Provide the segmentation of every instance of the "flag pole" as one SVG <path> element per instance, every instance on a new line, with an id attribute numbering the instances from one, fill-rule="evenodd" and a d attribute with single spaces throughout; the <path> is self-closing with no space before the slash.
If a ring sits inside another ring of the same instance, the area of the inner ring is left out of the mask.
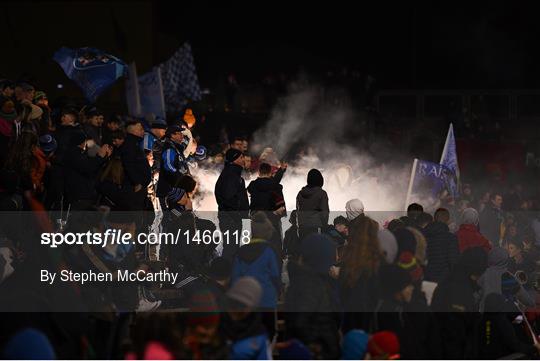
<path id="1" fill-rule="evenodd" d="M 134 101 L 133 109 L 128 109 L 134 113 L 129 115 L 136 116 L 142 116 L 142 112 L 139 91 L 139 87 L 136 66 L 135 62 L 132 62 L 129 66 L 129 74 L 128 78 L 130 85 L 130 89 L 127 91 L 131 91 L 131 96 Z"/>
<path id="2" fill-rule="evenodd" d="M 406 210 L 409 204 L 410 199 L 412 191 L 412 189 L 414 181 L 414 177 L 415 177 L 418 160 L 416 157 L 413 162 L 413 165 L 411 171 L 410 179 L 409 183 L 408 188 L 405 205 L 405 210 Z"/>

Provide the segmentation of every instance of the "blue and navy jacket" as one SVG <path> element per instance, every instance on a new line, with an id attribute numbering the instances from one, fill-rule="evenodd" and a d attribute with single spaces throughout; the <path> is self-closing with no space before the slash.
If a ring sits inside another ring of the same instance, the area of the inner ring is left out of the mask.
<path id="1" fill-rule="evenodd" d="M 163 197 L 167 195 L 171 189 L 183 175 L 189 174 L 189 169 L 187 161 L 184 157 L 183 152 L 185 148 L 186 144 L 178 144 L 170 140 L 166 140 L 164 143 L 163 150 L 161 156 L 161 162 L 158 185 L 157 186 L 157 197 Z"/>

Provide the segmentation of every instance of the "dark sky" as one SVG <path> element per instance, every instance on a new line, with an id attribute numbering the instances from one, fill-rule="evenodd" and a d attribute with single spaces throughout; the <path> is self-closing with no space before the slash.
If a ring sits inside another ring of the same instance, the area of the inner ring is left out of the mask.
<path id="1" fill-rule="evenodd" d="M 311 70 L 337 68 L 346 65 L 374 75 L 383 87 L 410 88 L 540 88 L 540 23 L 532 2 L 519 1 L 505 2 L 468 2 L 461 5 L 456 1 L 438 2 L 423 2 L 405 1 L 397 2 L 373 1 L 348 3 L 333 1 L 303 5 L 272 1 L 243 3 L 235 5 L 210 5 L 204 2 L 158 2 L 156 8 L 157 30 L 181 41 L 188 40 L 192 43 L 199 72 L 210 78 L 221 72 L 234 71 L 240 79 L 254 79 L 267 72 L 285 70 L 293 73 L 302 66 Z"/>

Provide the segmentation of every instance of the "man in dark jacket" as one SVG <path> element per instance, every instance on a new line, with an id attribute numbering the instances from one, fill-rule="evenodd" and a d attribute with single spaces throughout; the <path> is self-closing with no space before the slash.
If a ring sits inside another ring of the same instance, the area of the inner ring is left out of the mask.
<path id="1" fill-rule="evenodd" d="M 157 196 L 159 197 L 163 207 L 164 207 L 163 200 L 172 188 L 177 186 L 178 181 L 184 175 L 189 173 L 188 165 L 184 156 L 184 151 L 189 140 L 185 137 L 182 132 L 185 129 L 178 125 L 173 125 L 168 127 L 165 135 L 165 139 L 163 143 L 160 164 L 159 178 L 157 186 Z"/>
<path id="2" fill-rule="evenodd" d="M 453 270 L 447 278 L 439 283 L 433 294 L 431 307 L 439 323 L 443 337 L 443 354 L 445 359 L 473 359 L 478 357 L 478 334 L 480 319 L 479 309 L 476 294 L 479 290 L 477 282 L 479 278 L 487 268 L 487 254 L 481 247 L 474 247 L 464 251 Z"/>
<path id="3" fill-rule="evenodd" d="M 503 220 L 503 214 L 501 209 L 503 201 L 501 193 L 493 192 L 490 199 L 490 204 L 486 205 L 485 209 L 481 212 L 480 217 L 480 231 L 494 246 L 500 245 L 501 235 L 501 224 Z"/>
<path id="4" fill-rule="evenodd" d="M 427 243 L 426 256 L 428 262 L 424 272 L 424 280 L 437 283 L 447 277 L 458 258 L 459 254 L 458 241 L 456 236 L 449 231 L 448 223 L 450 222 L 450 214 L 448 210 L 440 207 L 435 213 L 434 222 L 427 225 L 423 231 Z"/>
<path id="5" fill-rule="evenodd" d="M 324 179 L 320 171 L 316 169 L 311 169 L 308 174 L 307 179 L 307 185 L 301 189 L 296 198 L 298 217 L 299 236 L 301 240 L 312 233 L 319 233 L 327 227 L 329 215 L 328 194 L 321 188 L 324 184 Z"/>
<path id="6" fill-rule="evenodd" d="M 144 135 L 144 128 L 140 122 L 136 121 L 128 124 L 126 128 L 127 135 L 123 144 L 120 149 L 120 154 L 125 174 L 127 180 L 133 188 L 135 193 L 133 201 L 132 210 L 143 210 L 147 193 L 147 187 L 151 179 L 151 170 L 145 154 L 140 145 Z"/>
<path id="7" fill-rule="evenodd" d="M 237 230 L 240 238 L 242 228 L 242 218 L 247 218 L 247 214 L 249 209 L 249 202 L 244 180 L 241 175 L 244 167 L 244 160 L 243 153 L 236 149 L 231 148 L 226 152 L 225 159 L 225 166 L 216 183 L 214 192 L 218 206 L 218 216 L 221 233 L 229 231 L 227 240 L 227 235 L 224 235 L 223 253 L 223 257 L 233 260 L 239 245 L 234 234 Z"/>
<path id="8" fill-rule="evenodd" d="M 95 184 L 98 172 L 112 152 L 112 148 L 108 145 L 101 146 L 97 153 L 97 157 L 90 157 L 87 153 L 86 142 L 87 138 L 84 132 L 74 133 L 71 137 L 72 148 L 70 148 L 64 158 L 65 170 L 65 192 L 67 201 L 73 210 L 87 210 L 95 203 L 97 195 Z"/>
<path id="9" fill-rule="evenodd" d="M 250 208 L 251 212 L 258 211 L 263 211 L 273 226 L 273 234 L 266 240 L 275 244 L 281 251 L 282 235 L 281 218 L 286 214 L 285 203 L 282 190 L 283 186 L 271 176 L 272 169 L 268 163 L 261 163 L 259 167 L 259 177 L 250 183 L 247 190 L 251 198 Z"/>

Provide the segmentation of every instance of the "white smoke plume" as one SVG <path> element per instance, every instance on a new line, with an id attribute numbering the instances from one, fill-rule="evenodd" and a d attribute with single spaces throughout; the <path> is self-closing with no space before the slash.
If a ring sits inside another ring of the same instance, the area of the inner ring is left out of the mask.
<path id="1" fill-rule="evenodd" d="M 259 156 L 263 148 L 271 146 L 281 160 L 289 161 L 289 166 L 282 182 L 286 205 L 289 212 L 296 208 L 296 195 L 305 184 L 309 169 L 314 168 L 320 169 L 325 179 L 324 188 L 328 194 L 331 211 L 343 212 L 347 201 L 354 198 L 362 200 L 367 214 L 380 221 L 387 220 L 390 216 L 381 212 L 395 212 L 404 210 L 407 186 L 409 179 L 412 159 L 402 154 L 385 144 L 384 139 L 370 143 L 370 148 L 366 149 L 364 140 L 366 117 L 363 112 L 355 112 L 348 104 L 347 99 L 340 98 L 338 103 L 328 101 L 328 96 L 323 88 L 301 81 L 290 85 L 289 94 L 278 102 L 265 126 L 257 130 L 254 134 L 250 148 L 255 156 Z M 200 168 L 194 173 L 200 180 L 200 197 L 196 203 L 199 210 L 214 211 L 218 208 L 213 193 L 213 188 L 221 169 L 206 169 Z M 289 159 L 292 153 L 297 151 L 299 147 L 305 149 L 299 159 Z"/>

